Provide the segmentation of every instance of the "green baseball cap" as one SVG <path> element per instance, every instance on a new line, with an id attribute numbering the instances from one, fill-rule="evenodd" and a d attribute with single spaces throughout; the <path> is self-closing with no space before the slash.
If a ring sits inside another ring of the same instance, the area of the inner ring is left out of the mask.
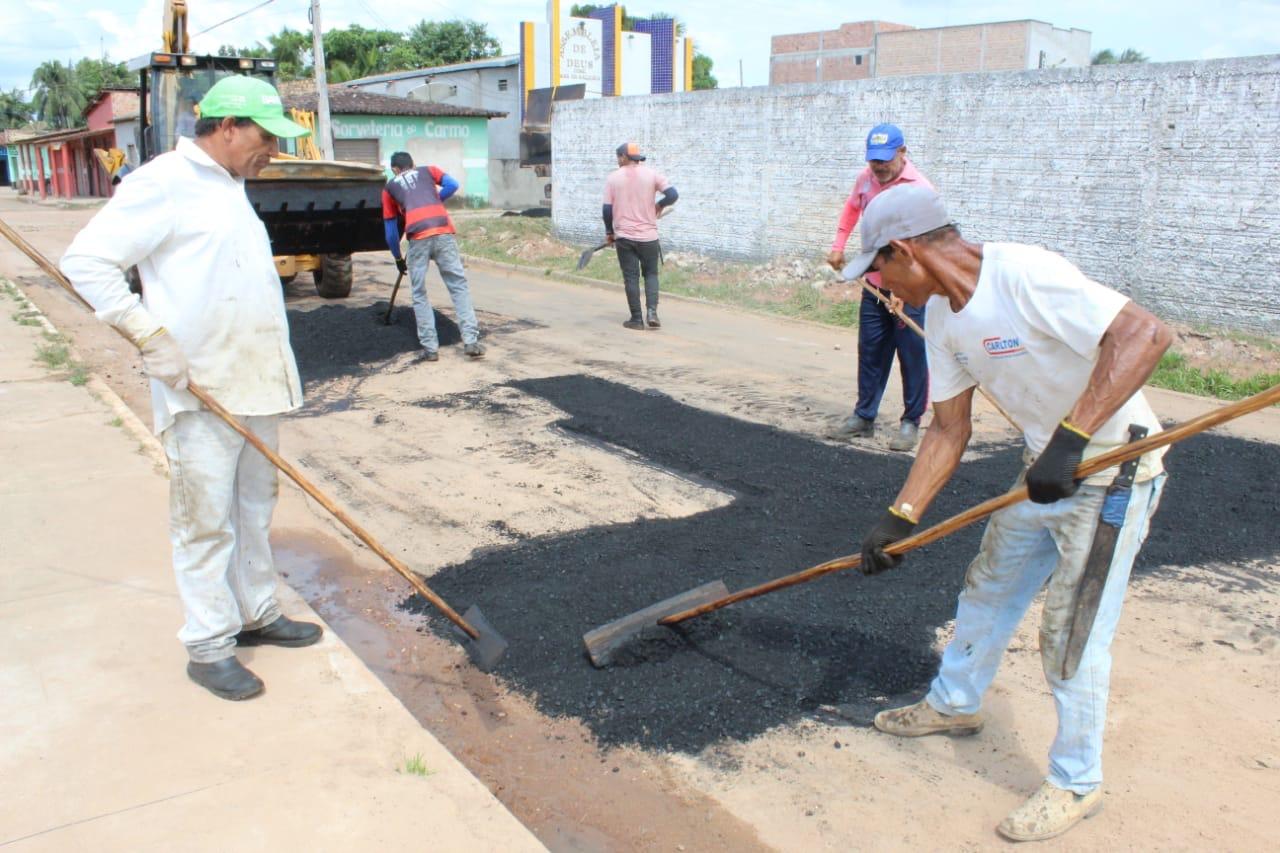
<path id="1" fill-rule="evenodd" d="M 281 138 L 294 138 L 307 135 L 310 131 L 285 116 L 281 99 L 276 89 L 264 80 L 240 75 L 233 75 L 221 79 L 208 90 L 198 105 L 200 118 L 214 118 L 233 117 L 250 119 L 269 133 Z"/>

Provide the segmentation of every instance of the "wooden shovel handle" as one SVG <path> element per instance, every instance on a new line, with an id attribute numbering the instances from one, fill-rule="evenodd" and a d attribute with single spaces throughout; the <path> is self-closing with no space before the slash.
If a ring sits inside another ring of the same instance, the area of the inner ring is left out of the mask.
<path id="1" fill-rule="evenodd" d="M 1213 427 L 1274 404 L 1280 401 L 1280 384 L 1255 395 L 1219 408 L 1136 442 L 1126 444 L 1087 460 L 1078 466 L 1076 476 L 1081 479 L 1158 448 L 1176 443 Z M 861 553 L 838 558 L 796 573 L 746 589 L 714 601 L 660 619 L 659 624 L 670 626 L 739 602 L 803 583 L 831 573 L 860 566 Z M 1003 508 L 1026 499 L 1028 495 L 1026 487 L 1020 487 L 990 499 L 925 530 L 893 543 L 884 549 L 889 555 L 900 555 L 938 540 L 961 528 L 980 520 Z"/>
<path id="2" fill-rule="evenodd" d="M 278 469 L 291 479 L 412 585 L 417 591 L 473 640 L 479 638 L 479 632 L 466 621 L 404 564 L 388 551 L 364 529 L 290 464 L 268 447 L 196 383 L 189 381 L 187 390 L 205 406 L 252 445 Z M 92 307 L 75 289 L 59 270 L 6 223 L 0 219 L 0 232 L 33 261 L 50 277 L 90 311 Z M 126 334 L 115 329 L 125 340 L 134 343 Z"/>

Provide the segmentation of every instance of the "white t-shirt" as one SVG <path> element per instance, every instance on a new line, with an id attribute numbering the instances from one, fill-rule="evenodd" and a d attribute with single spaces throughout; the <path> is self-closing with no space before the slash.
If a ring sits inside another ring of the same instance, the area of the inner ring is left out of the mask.
<path id="1" fill-rule="evenodd" d="M 933 296 L 928 303 L 925 324 L 932 397 L 942 402 L 977 384 L 1006 410 L 1023 431 L 1028 450 L 1036 456 L 1043 451 L 1056 428 L 1084 392 L 1098 357 L 1100 340 L 1129 298 L 1091 280 L 1062 256 L 1038 247 L 1017 244 L 985 243 L 978 283 L 970 301 L 958 313 L 952 311 L 947 297 Z M 1153 434 L 1162 428 L 1141 391 L 1134 394 L 1093 436 L 1084 454 L 1086 459 L 1128 442 L 1128 424 L 1142 424 Z M 1148 480 L 1161 472 L 1163 449 L 1143 455 L 1136 479 Z M 1090 477 L 1090 483 L 1107 483 L 1115 476 L 1115 468 Z"/>

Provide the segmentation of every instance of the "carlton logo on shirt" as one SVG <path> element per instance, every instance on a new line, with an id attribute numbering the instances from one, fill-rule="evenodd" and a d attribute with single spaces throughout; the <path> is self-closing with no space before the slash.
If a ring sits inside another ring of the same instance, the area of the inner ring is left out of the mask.
<path id="1" fill-rule="evenodd" d="M 984 349 L 988 355 L 994 358 L 1004 358 L 1026 354 L 1025 348 L 1017 337 L 1009 337 L 995 336 L 982 339 Z"/>

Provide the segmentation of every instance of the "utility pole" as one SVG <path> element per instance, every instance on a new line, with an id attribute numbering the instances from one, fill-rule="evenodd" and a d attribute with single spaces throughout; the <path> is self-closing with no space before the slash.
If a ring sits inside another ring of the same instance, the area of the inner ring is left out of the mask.
<path id="1" fill-rule="evenodd" d="M 320 7 L 319 0 L 311 0 L 310 12 L 313 34 L 313 68 L 318 97 L 318 110 L 315 142 L 324 160 L 335 160 L 331 128 L 331 122 L 321 27 Z"/>
<path id="2" fill-rule="evenodd" d="M 742 87 L 743 85 L 743 63 L 741 59 L 739 61 L 739 86 Z"/>

